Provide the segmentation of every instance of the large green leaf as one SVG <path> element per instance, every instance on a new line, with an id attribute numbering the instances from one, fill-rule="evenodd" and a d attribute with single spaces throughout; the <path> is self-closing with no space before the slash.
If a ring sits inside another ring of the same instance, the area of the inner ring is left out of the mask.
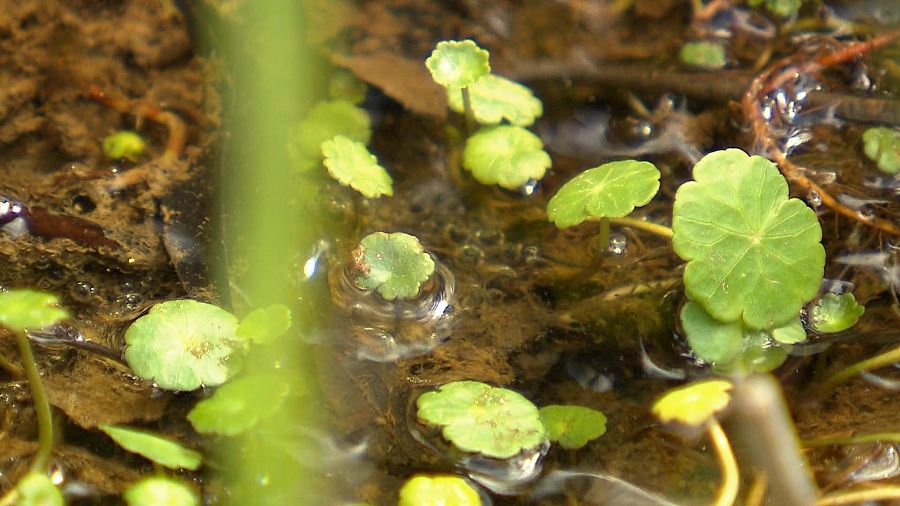
<path id="1" fill-rule="evenodd" d="M 694 302 L 689 302 L 681 309 L 681 322 L 688 342 L 691 348 L 698 357 L 710 363 L 727 363 L 733 360 L 741 351 L 743 347 L 743 326 L 739 321 L 729 322 L 721 322 L 713 318 L 698 304 Z"/>
<path id="2" fill-rule="evenodd" d="M 171 390 L 192 390 L 205 386 L 216 386 L 223 383 L 228 379 L 230 372 L 226 362 L 240 342 L 236 332 L 238 323 L 234 315 L 216 306 L 191 300 L 174 300 L 157 304 L 146 314 L 131 324 L 125 334 L 125 359 L 138 377 L 155 382 L 161 388 Z"/>
<path id="3" fill-rule="evenodd" d="M 468 452 L 477 452 L 489 457 L 504 459 L 512 457 L 524 450 L 538 447 L 546 441 L 546 432 L 537 407 L 529 400 L 517 392 L 473 381 L 459 381 L 442 385 L 438 390 L 422 394 L 417 401 L 417 415 L 419 420 L 430 425 L 441 427 L 443 436 L 461 450 Z"/>
<path id="4" fill-rule="evenodd" d="M 481 124 L 490 125 L 498 124 L 504 119 L 517 126 L 530 126 L 543 112 L 543 104 L 526 86 L 499 76 L 490 74 L 483 77 L 468 87 L 473 112 L 476 120 Z M 464 113 L 463 95 L 461 89 L 447 88 L 448 106 L 454 111 Z"/>
<path id="5" fill-rule="evenodd" d="M 342 135 L 337 135 L 331 139 L 322 142 L 321 148 L 324 159 L 324 164 L 329 174 L 340 183 L 356 190 L 366 197 L 375 198 L 385 195 L 389 196 L 393 195 L 392 179 L 385 169 L 378 162 L 376 157 L 370 153 L 364 144 L 350 139 Z"/>
<path id="6" fill-rule="evenodd" d="M 376 291 L 386 300 L 415 298 L 422 283 L 432 275 L 435 265 L 430 255 L 426 252 L 417 238 L 408 234 L 376 232 L 362 239 L 359 247 L 354 254 L 357 268 L 356 284 L 363 288 Z"/>
<path id="7" fill-rule="evenodd" d="M 470 85 L 490 72 L 489 53 L 471 40 L 445 41 L 439 42 L 425 63 L 436 83 L 448 88 L 462 88 Z"/>
<path id="8" fill-rule="evenodd" d="M 476 180 L 484 184 L 496 184 L 511 190 L 517 190 L 530 181 L 541 179 L 551 164 L 551 159 L 543 149 L 543 143 L 538 136 L 521 127 L 504 125 L 482 128 L 467 140 L 463 155 L 463 167 L 471 172 Z"/>
<path id="9" fill-rule="evenodd" d="M 688 262 L 683 276 L 687 294 L 716 319 L 726 322 L 741 319 L 748 326 L 759 329 L 778 327 L 797 317 L 802 306 L 815 296 L 823 278 L 825 253 L 821 242 L 822 232 L 814 212 L 800 200 L 789 198 L 787 183 L 772 162 L 758 156 L 750 157 L 740 149 L 731 149 L 708 154 L 694 168 L 694 181 L 683 184 L 677 192 L 673 212 L 673 246 L 677 254 Z"/>
<path id="10" fill-rule="evenodd" d="M 547 432 L 548 439 L 567 449 L 579 449 L 590 441 L 603 435 L 606 431 L 607 418 L 602 412 L 581 406 L 573 405 L 549 405 L 540 408 L 540 416 Z"/>
<path id="11" fill-rule="evenodd" d="M 202 455 L 198 452 L 187 448 L 174 441 L 152 433 L 137 429 L 127 427 L 110 425 L 101 425 L 97 427 L 109 436 L 118 444 L 128 451 L 138 454 L 162 466 L 173 469 L 182 469 L 195 470 L 199 468 L 202 461 Z"/>
<path id="12" fill-rule="evenodd" d="M 27 329 L 42 329 L 68 317 L 68 313 L 63 309 L 56 307 L 59 299 L 56 295 L 27 289 L 16 289 L 0 293 L 0 324 L 9 329 L 19 332 L 23 332 Z"/>
<path id="13" fill-rule="evenodd" d="M 631 213 L 635 207 L 646 205 L 656 194 L 659 188 L 660 173 L 652 163 L 632 160 L 626 160 L 607 163 L 600 166 L 586 170 L 561 187 L 555 196 L 548 202 L 547 217 L 560 228 L 564 228 L 576 225 L 590 218 L 615 217 L 623 217 Z"/>
<path id="14" fill-rule="evenodd" d="M 478 493 L 466 480 L 459 476 L 451 475 L 424 475 L 418 474 L 406 481 L 400 490 L 398 506 L 481 506 L 482 502 Z"/>

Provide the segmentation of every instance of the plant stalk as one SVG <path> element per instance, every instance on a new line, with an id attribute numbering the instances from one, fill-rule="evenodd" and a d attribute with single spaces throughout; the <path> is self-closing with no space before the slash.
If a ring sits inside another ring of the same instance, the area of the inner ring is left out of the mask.
<path id="1" fill-rule="evenodd" d="M 739 477 L 737 464 L 729 442 L 725 433 L 721 426 L 715 418 L 711 418 L 707 423 L 707 431 L 717 455 L 722 476 L 722 481 L 713 503 L 714 506 L 731 506 L 736 501 L 739 485 Z"/>
<path id="2" fill-rule="evenodd" d="M 25 375 L 28 380 L 38 420 L 38 447 L 30 467 L 30 472 L 45 473 L 49 470 L 49 459 L 53 442 L 53 431 L 51 411 L 50 405 L 39 374 L 29 340 L 25 332 L 15 332 L 24 368 Z"/>
<path id="3" fill-rule="evenodd" d="M 887 366 L 900 361 L 900 345 L 886 352 L 856 363 L 849 366 L 839 371 L 830 377 L 820 388 L 821 391 L 827 391 L 861 373 Z"/>
<path id="4" fill-rule="evenodd" d="M 470 92 L 468 87 L 461 88 L 464 110 L 465 120 L 466 124 L 467 136 L 471 136 L 474 132 L 476 123 L 472 106 Z"/>
<path id="5" fill-rule="evenodd" d="M 610 218 L 601 218 L 599 221 L 599 228 L 597 241 L 598 241 L 600 255 L 601 257 L 606 254 L 609 248 L 610 222 Z"/>
<path id="6" fill-rule="evenodd" d="M 669 227 L 635 218 L 631 217 L 623 217 L 621 218 L 606 218 L 609 222 L 614 224 L 636 228 L 653 233 L 666 238 L 671 239 L 673 236 L 673 230 Z"/>
<path id="7" fill-rule="evenodd" d="M 816 501 L 816 506 L 836 506 L 886 500 L 896 500 L 900 499 L 900 486 L 884 486 L 870 489 L 848 491 L 827 495 Z"/>

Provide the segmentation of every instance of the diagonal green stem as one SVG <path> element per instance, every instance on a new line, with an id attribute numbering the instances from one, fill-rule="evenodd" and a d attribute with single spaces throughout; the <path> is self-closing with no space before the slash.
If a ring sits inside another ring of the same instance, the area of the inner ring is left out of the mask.
<path id="1" fill-rule="evenodd" d="M 470 92 L 468 87 L 464 87 L 461 89 L 462 95 L 467 134 L 469 137 L 474 133 L 475 127 L 475 119 L 471 99 Z"/>
<path id="2" fill-rule="evenodd" d="M 840 384 L 861 373 L 887 366 L 900 361 L 900 345 L 886 352 L 856 363 L 849 366 L 839 371 L 833 375 L 821 386 L 820 390 L 824 392 L 829 390 Z"/>
<path id="3" fill-rule="evenodd" d="M 673 230 L 669 227 L 631 217 L 622 217 L 620 218 L 608 218 L 609 222 L 618 225 L 627 226 L 640 229 L 671 239 L 673 236 Z"/>
<path id="4" fill-rule="evenodd" d="M 28 337 L 22 332 L 15 332 L 21 357 L 23 363 L 25 374 L 28 379 L 38 420 L 38 449 L 34 457 L 30 468 L 30 472 L 46 473 L 49 467 L 49 459 L 53 441 L 53 429 L 50 405 L 40 377 Z"/>

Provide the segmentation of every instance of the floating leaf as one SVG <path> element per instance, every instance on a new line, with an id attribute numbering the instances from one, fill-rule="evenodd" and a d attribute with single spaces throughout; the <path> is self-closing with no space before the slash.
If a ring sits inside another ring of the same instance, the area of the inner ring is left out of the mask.
<path id="1" fill-rule="evenodd" d="M 439 42 L 425 63 L 436 83 L 448 88 L 462 88 L 472 84 L 490 72 L 489 53 L 471 40 L 445 41 Z"/>
<path id="2" fill-rule="evenodd" d="M 603 435 L 606 431 L 607 418 L 603 413 L 586 407 L 570 405 L 548 405 L 540 408 L 540 417 L 546 429 L 548 439 L 553 442 L 558 442 L 564 449 L 579 449 L 590 441 Z"/>
<path id="3" fill-rule="evenodd" d="M 707 154 L 694 168 L 694 181 L 683 184 L 676 193 L 673 215 L 673 248 L 678 255 L 688 262 L 683 276 L 687 294 L 716 319 L 725 322 L 741 319 L 747 326 L 760 329 L 780 326 L 797 317 L 802 306 L 814 297 L 823 278 L 825 253 L 821 241 L 822 232 L 814 212 L 801 201 L 788 197 L 787 183 L 772 162 L 758 156 L 751 157 L 737 148 Z"/>
<path id="4" fill-rule="evenodd" d="M 236 378 L 219 387 L 212 396 L 197 403 L 187 417 L 196 431 L 203 434 L 213 434 L 232 436 L 239 434 L 255 426 L 260 420 L 270 417 L 279 410 L 289 390 L 289 384 L 273 375 L 267 376 L 248 376 Z"/>
<path id="5" fill-rule="evenodd" d="M 367 144 L 371 136 L 371 123 L 368 113 L 347 100 L 320 101 L 310 109 L 305 118 L 289 131 L 287 147 L 289 157 L 295 168 L 302 171 L 308 171 L 318 166 L 322 159 L 321 144 L 337 135 L 342 135 L 352 140 Z"/>
<path id="6" fill-rule="evenodd" d="M 16 289 L 0 293 L 0 325 L 17 332 L 23 332 L 27 329 L 39 329 L 51 326 L 59 321 L 70 317 L 66 311 L 57 307 L 59 300 L 56 295 L 27 289 Z"/>
<path id="7" fill-rule="evenodd" d="M 140 135 L 131 131 L 120 131 L 106 137 L 103 141 L 102 146 L 105 155 L 109 158 L 115 160 L 124 159 L 133 162 L 137 162 L 146 150 L 146 143 Z"/>
<path id="8" fill-rule="evenodd" d="M 61 491 L 53 483 L 47 475 L 39 472 L 30 472 L 19 481 L 16 486 L 17 499 L 15 503 L 18 506 L 63 506 L 65 503 Z"/>
<path id="9" fill-rule="evenodd" d="M 726 364 L 715 364 L 715 370 L 724 373 L 735 375 L 770 372 L 783 364 L 792 349 L 792 345 L 781 343 L 774 339 L 769 332 L 756 330 L 745 329 L 744 340 L 744 347 L 734 360 Z"/>
<path id="10" fill-rule="evenodd" d="M 806 340 L 807 336 L 801 320 L 799 316 L 784 325 L 772 329 L 769 333 L 774 340 L 784 344 L 794 344 L 802 342 Z"/>
<path id="11" fill-rule="evenodd" d="M 726 63 L 726 58 L 725 49 L 721 44 L 705 41 L 696 41 L 684 44 L 679 51 L 679 57 L 682 62 L 688 65 L 704 69 L 714 70 L 723 68 Z"/>
<path id="12" fill-rule="evenodd" d="M 436 390 L 422 395 L 417 399 L 417 416 L 421 422 L 442 428 L 442 436 L 462 451 L 480 453 L 491 458 L 504 459 L 512 457 L 524 450 L 538 447 L 546 441 L 546 432 L 537 407 L 522 395 L 516 392 L 474 381 L 458 381 L 443 385 Z"/>
<path id="13" fill-rule="evenodd" d="M 800 6 L 802 0 L 748 0 L 748 6 L 755 7 L 764 5 L 768 11 L 777 16 L 783 18 L 795 18 L 799 12 Z"/>
<path id="14" fill-rule="evenodd" d="M 290 328 L 292 323 L 290 310 L 286 306 L 279 304 L 255 309 L 245 316 L 240 322 L 236 331 L 237 337 L 256 344 L 262 344 L 267 343 L 281 336 Z"/>
<path id="15" fill-rule="evenodd" d="M 363 143 L 355 141 L 341 135 L 337 135 L 333 138 L 322 143 L 321 148 L 326 169 L 331 176 L 345 186 L 349 186 L 369 198 L 376 198 L 384 195 L 393 196 L 392 179 L 385 169 L 379 165 L 375 156 L 371 154 Z"/>
<path id="16" fill-rule="evenodd" d="M 202 455 L 198 452 L 188 449 L 176 442 L 158 435 L 145 431 L 127 427 L 104 424 L 97 427 L 109 436 L 119 445 L 130 452 L 138 454 L 162 466 L 172 469 L 182 469 L 195 470 L 200 467 L 202 460 Z"/>
<path id="17" fill-rule="evenodd" d="M 743 338 L 743 325 L 739 322 L 721 322 L 713 318 L 698 304 L 694 302 L 688 302 L 681 310 L 681 322 L 689 344 L 694 353 L 703 360 L 714 364 L 731 362 L 741 351 L 744 345 Z"/>
<path id="18" fill-rule="evenodd" d="M 811 325 L 817 332 L 830 333 L 840 332 L 853 326 L 865 312 L 865 307 L 858 304 L 852 292 L 847 292 L 841 295 L 827 293 L 814 305 L 811 311 Z"/>
<path id="19" fill-rule="evenodd" d="M 132 485 L 124 492 L 123 496 L 128 506 L 199 506 L 199 501 L 193 490 L 184 482 L 165 476 L 160 475 L 144 478 Z"/>
<path id="20" fill-rule="evenodd" d="M 667 423 L 674 421 L 691 426 L 700 426 L 716 413 L 725 408 L 730 401 L 731 382 L 721 380 L 706 380 L 680 387 L 669 391 L 654 403 L 652 411 L 662 422 Z"/>
<path id="21" fill-rule="evenodd" d="M 358 249 L 354 252 L 359 272 L 356 278 L 356 284 L 362 288 L 376 291 L 387 300 L 416 298 L 421 284 L 433 274 L 435 265 L 430 255 L 426 252 L 416 237 L 403 233 L 392 233 L 376 232 L 363 238 Z"/>
<path id="22" fill-rule="evenodd" d="M 890 174 L 897 174 L 900 170 L 900 130 L 892 128 L 880 127 L 868 128 L 863 134 L 862 139 L 864 146 L 864 152 L 867 157 L 876 163 L 878 168 L 883 172 Z"/>
<path id="23" fill-rule="evenodd" d="M 171 390 L 194 390 L 203 386 L 216 386 L 225 382 L 230 374 L 226 362 L 239 342 L 236 332 L 237 320 L 232 314 L 216 306 L 191 300 L 174 300 L 157 304 L 146 314 L 131 324 L 125 334 L 125 358 L 132 370 L 141 378 L 155 382 L 161 388 Z"/>
<path id="24" fill-rule="evenodd" d="M 475 118 L 479 123 L 487 125 L 495 125 L 505 119 L 514 125 L 523 127 L 531 125 L 543 112 L 543 104 L 532 92 L 529 88 L 521 84 L 499 76 L 489 74 L 468 86 L 472 108 Z M 448 88 L 447 93 L 450 110 L 460 113 L 464 112 L 463 95 L 461 89 L 453 88 Z"/>
<path id="25" fill-rule="evenodd" d="M 635 207 L 646 205 L 656 194 L 659 188 L 660 173 L 652 163 L 632 160 L 611 162 L 586 170 L 561 187 L 557 193 L 548 203 L 547 217 L 560 228 L 564 228 L 576 225 L 590 218 L 615 217 L 623 217 L 631 213 Z"/>
<path id="26" fill-rule="evenodd" d="M 476 180 L 484 184 L 496 184 L 515 191 L 530 181 L 541 179 L 551 164 L 551 159 L 543 149 L 543 143 L 538 136 L 521 127 L 504 125 L 482 128 L 467 140 L 463 155 L 463 167 L 472 172 Z"/>
<path id="27" fill-rule="evenodd" d="M 478 493 L 466 480 L 458 476 L 448 475 L 444 476 L 438 475 L 415 475 L 404 483 L 400 490 L 398 506 L 480 506 L 482 502 Z"/>

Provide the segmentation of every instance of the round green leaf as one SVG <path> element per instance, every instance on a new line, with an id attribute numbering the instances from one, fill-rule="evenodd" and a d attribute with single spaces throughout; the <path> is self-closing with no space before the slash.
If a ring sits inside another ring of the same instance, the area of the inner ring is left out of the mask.
<path id="1" fill-rule="evenodd" d="M 36 472 L 30 472 L 16 484 L 17 500 L 15 503 L 18 506 L 63 506 L 65 503 L 61 492 L 45 474 Z"/>
<path id="2" fill-rule="evenodd" d="M 784 325 L 772 329 L 769 333 L 774 340 L 780 343 L 787 344 L 795 344 L 805 341 L 807 337 L 802 321 L 798 316 Z"/>
<path id="3" fill-rule="evenodd" d="M 878 127 L 867 129 L 863 134 L 862 139 L 864 146 L 864 152 L 867 157 L 876 163 L 878 168 L 883 172 L 890 174 L 897 174 L 900 170 L 900 131 L 894 128 Z"/>
<path id="4" fill-rule="evenodd" d="M 59 321 L 70 317 L 66 311 L 57 307 L 59 300 L 56 295 L 27 289 L 15 289 L 0 293 L 0 324 L 9 329 L 18 332 L 23 332 L 27 329 L 39 329 L 51 326 Z"/>
<path id="5" fill-rule="evenodd" d="M 532 92 L 529 88 L 521 84 L 499 76 L 489 74 L 468 86 L 472 108 L 475 118 L 479 123 L 487 125 L 495 125 L 505 119 L 514 125 L 523 127 L 531 125 L 543 112 L 543 104 Z M 447 93 L 450 110 L 460 113 L 464 112 L 463 94 L 460 88 L 448 88 Z"/>
<path id="6" fill-rule="evenodd" d="M 445 476 L 437 475 L 416 475 L 405 482 L 399 493 L 398 506 L 480 506 L 482 502 L 478 493 L 466 480 L 458 476 L 449 475 Z"/>
<path id="7" fill-rule="evenodd" d="M 815 305 L 811 311 L 811 325 L 817 332 L 828 333 L 840 332 L 853 326 L 865 312 L 865 307 L 858 304 L 852 292 L 847 292 L 841 295 L 837 295 L 830 293 L 825 294 Z"/>
<path id="8" fill-rule="evenodd" d="M 631 213 L 635 207 L 646 205 L 656 194 L 659 188 L 660 173 L 651 162 L 625 160 L 607 163 L 600 166 L 586 170 L 561 187 L 555 196 L 550 199 L 547 210 L 548 218 L 560 228 L 565 228 L 576 225 L 590 218 L 615 217 L 623 217 Z"/>
<path id="9" fill-rule="evenodd" d="M 488 51 L 481 49 L 473 40 L 464 40 L 462 41 L 445 41 L 439 42 L 425 63 L 436 83 L 449 88 L 462 88 L 470 85 L 490 72 L 489 57 Z"/>
<path id="10" fill-rule="evenodd" d="M 189 486 L 181 481 L 160 475 L 145 478 L 132 485 L 124 492 L 123 496 L 128 506 L 197 506 L 199 502 L 197 496 Z"/>
<path id="11" fill-rule="evenodd" d="M 106 137 L 103 141 L 102 146 L 105 155 L 109 158 L 114 160 L 123 159 L 133 162 L 135 162 L 142 156 L 146 149 L 146 143 L 140 135 L 134 132 L 128 131 L 120 131 Z"/>
<path id="12" fill-rule="evenodd" d="M 353 188 L 368 198 L 376 198 L 384 195 L 393 196 L 392 179 L 385 169 L 379 165 L 375 156 L 371 154 L 363 143 L 355 141 L 341 135 L 337 135 L 333 138 L 322 143 L 321 148 L 324 159 L 324 164 L 329 174 L 340 183 Z"/>
<path id="13" fill-rule="evenodd" d="M 203 434 L 215 434 L 227 436 L 233 436 L 241 433 L 256 425 L 261 420 L 271 416 L 279 410 L 289 390 L 288 384 L 274 375 L 248 376 L 233 379 L 220 387 L 212 396 L 197 403 L 187 417 L 196 431 Z"/>
<path id="14" fill-rule="evenodd" d="M 684 44 L 679 51 L 679 57 L 682 62 L 688 65 L 704 69 L 712 70 L 724 68 L 726 62 L 725 48 L 717 43 L 705 41 L 696 41 Z"/>
<path id="15" fill-rule="evenodd" d="M 716 364 L 715 369 L 720 372 L 732 375 L 769 372 L 784 364 L 792 348 L 792 344 L 785 344 L 773 339 L 769 332 L 756 330 L 745 329 L 744 342 L 744 348 L 733 361 L 727 364 Z"/>
<path id="16" fill-rule="evenodd" d="M 134 373 L 143 379 L 153 381 L 161 388 L 171 390 L 194 390 L 203 386 L 216 386 L 225 382 L 230 374 L 226 362 L 240 342 L 236 334 L 237 320 L 232 314 L 216 306 L 191 300 L 176 300 L 155 304 L 148 313 L 132 323 L 125 334 L 125 358 Z"/>
<path id="17" fill-rule="evenodd" d="M 516 392 L 473 381 L 460 381 L 446 384 L 434 391 L 423 394 L 417 399 L 417 416 L 421 422 L 442 428 L 442 436 L 462 451 L 480 453 L 491 458 L 506 459 L 512 457 L 524 450 L 538 447 L 546 441 L 546 432 L 537 407 L 522 395 Z"/>
<path id="18" fill-rule="evenodd" d="M 688 262 L 683 276 L 687 294 L 716 319 L 725 322 L 741 319 L 750 327 L 760 329 L 781 326 L 797 316 L 802 306 L 814 297 L 823 278 L 825 253 L 821 241 L 822 232 L 814 212 L 800 200 L 789 198 L 787 184 L 772 162 L 758 156 L 751 157 L 737 148 L 707 154 L 694 168 L 694 181 L 683 184 L 676 193 L 673 215 L 673 248 L 678 255 Z"/>
<path id="19" fill-rule="evenodd" d="M 277 304 L 253 310 L 240 321 L 236 331 L 237 337 L 258 344 L 263 344 L 271 341 L 283 335 L 290 327 L 292 323 L 290 310 L 285 305 Z"/>
<path id="20" fill-rule="evenodd" d="M 305 118 L 298 123 L 288 134 L 287 150 L 290 159 L 296 170 L 307 171 L 316 168 L 322 159 L 321 144 L 337 135 L 342 135 L 352 140 L 367 144 L 371 136 L 371 123 L 368 113 L 347 100 L 320 101 L 310 109 Z"/>
<path id="21" fill-rule="evenodd" d="M 463 166 L 472 173 L 476 180 L 484 184 L 496 184 L 511 190 L 517 190 L 531 180 L 540 180 L 551 165 L 551 159 L 543 149 L 543 143 L 538 136 L 521 127 L 504 125 L 483 128 L 467 139 L 463 154 Z"/>
<path id="22" fill-rule="evenodd" d="M 714 364 L 731 362 L 743 349 L 743 330 L 741 322 L 721 322 L 713 318 L 698 304 L 694 302 L 688 302 L 681 310 L 681 322 L 689 344 L 694 353 L 703 360 Z"/>
<path id="23" fill-rule="evenodd" d="M 547 436 L 550 441 L 557 442 L 565 449 L 579 449 L 590 441 L 603 435 L 606 431 L 607 418 L 603 413 L 586 407 L 569 405 L 548 405 L 540 408 L 540 416 L 547 432 Z"/>
<path id="24" fill-rule="evenodd" d="M 731 382 L 722 380 L 705 380 L 671 390 L 655 402 L 652 408 L 652 412 L 665 423 L 673 421 L 692 426 L 698 426 L 704 423 L 712 416 L 726 407 L 730 401 Z"/>
<path id="25" fill-rule="evenodd" d="M 359 273 L 356 278 L 356 284 L 362 288 L 376 291 L 387 300 L 416 298 L 421 284 L 431 276 L 435 267 L 434 261 L 415 237 L 404 233 L 391 233 L 377 232 L 364 237 L 354 255 Z"/>
<path id="26" fill-rule="evenodd" d="M 202 455 L 198 452 L 188 449 L 176 442 L 158 435 L 141 430 L 127 427 L 103 424 L 97 427 L 112 438 L 115 442 L 128 451 L 138 454 L 162 466 L 172 469 L 180 469 L 196 470 L 200 467 L 202 460 Z"/>

